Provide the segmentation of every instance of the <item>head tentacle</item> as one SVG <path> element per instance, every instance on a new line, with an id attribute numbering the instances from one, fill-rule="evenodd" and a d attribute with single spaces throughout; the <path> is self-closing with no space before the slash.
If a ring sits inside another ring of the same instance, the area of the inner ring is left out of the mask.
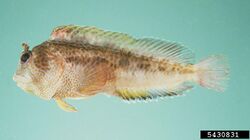
<path id="1" fill-rule="evenodd" d="M 29 50 L 29 45 L 26 43 L 22 43 L 22 47 L 24 50 L 24 52 L 28 52 Z"/>

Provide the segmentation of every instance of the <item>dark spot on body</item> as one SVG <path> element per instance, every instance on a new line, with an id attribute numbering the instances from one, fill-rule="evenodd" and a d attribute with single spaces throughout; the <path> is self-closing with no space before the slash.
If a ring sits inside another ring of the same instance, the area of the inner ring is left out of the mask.
<path id="1" fill-rule="evenodd" d="M 110 63 L 110 67 L 115 68 L 117 68 L 117 65 L 113 63 Z"/>
<path id="2" fill-rule="evenodd" d="M 143 68 L 143 64 L 139 63 L 137 64 L 137 68 L 142 69 Z"/>
<path id="3" fill-rule="evenodd" d="M 129 65 L 129 62 L 127 58 L 124 57 L 120 59 L 118 63 L 120 65 L 118 66 L 124 67 Z"/>
<path id="4" fill-rule="evenodd" d="M 73 57 L 68 57 L 65 59 L 67 63 L 71 63 L 73 61 Z"/>
<path id="5" fill-rule="evenodd" d="M 144 69 L 147 70 L 149 69 L 151 65 L 148 63 L 149 64 L 144 64 Z"/>
<path id="6" fill-rule="evenodd" d="M 158 69 L 160 71 L 165 71 L 165 68 L 163 66 L 159 66 Z"/>
<path id="7" fill-rule="evenodd" d="M 149 69 L 151 65 L 148 63 L 138 63 L 137 66 L 140 70 L 141 69 L 148 70 Z"/>
<path id="8" fill-rule="evenodd" d="M 106 59 L 99 57 L 95 57 L 94 60 L 96 64 L 106 63 L 108 61 Z"/>

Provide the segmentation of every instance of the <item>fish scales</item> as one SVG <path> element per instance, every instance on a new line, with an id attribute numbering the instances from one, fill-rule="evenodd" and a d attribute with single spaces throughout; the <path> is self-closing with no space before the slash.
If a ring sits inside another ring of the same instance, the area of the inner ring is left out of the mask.
<path id="1" fill-rule="evenodd" d="M 104 93 L 108 95 L 115 96 L 127 101 L 146 101 L 166 97 L 172 97 L 181 95 L 186 91 L 192 89 L 194 84 L 198 84 L 209 89 L 212 89 L 220 92 L 225 90 L 226 82 L 228 80 L 229 70 L 225 57 L 221 55 L 213 55 L 197 63 L 194 63 L 194 54 L 189 49 L 178 43 L 158 39 L 148 38 L 137 39 L 123 33 L 107 31 L 89 26 L 84 27 L 72 25 L 68 25 L 58 27 L 53 30 L 49 39 L 30 50 L 27 44 L 22 45 L 24 50 L 21 55 L 17 70 L 13 78 L 17 85 L 25 91 L 46 100 L 54 100 L 63 111 L 73 112 L 77 109 L 63 100 L 67 98 L 72 99 L 80 99 L 93 96 L 99 93 Z"/>

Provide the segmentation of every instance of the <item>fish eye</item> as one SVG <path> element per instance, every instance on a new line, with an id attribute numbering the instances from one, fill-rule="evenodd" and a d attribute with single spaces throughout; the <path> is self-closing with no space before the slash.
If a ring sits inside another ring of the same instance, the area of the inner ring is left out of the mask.
<path id="1" fill-rule="evenodd" d="M 22 61 L 20 62 L 26 63 L 24 62 L 28 62 L 27 61 L 30 57 L 30 53 L 28 52 L 26 53 L 25 53 L 22 55 L 20 60 Z"/>

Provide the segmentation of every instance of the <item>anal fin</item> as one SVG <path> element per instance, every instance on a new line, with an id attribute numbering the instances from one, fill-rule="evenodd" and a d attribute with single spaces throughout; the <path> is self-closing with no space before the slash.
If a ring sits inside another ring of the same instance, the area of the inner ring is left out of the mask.
<path id="1" fill-rule="evenodd" d="M 115 95 L 123 99 L 123 100 L 130 101 L 142 101 L 149 100 L 168 97 L 173 97 L 182 95 L 184 91 L 185 91 L 189 90 L 193 88 L 193 85 L 192 85 L 188 83 L 184 83 L 178 86 L 174 89 L 170 90 L 165 88 L 159 89 L 139 89 L 141 90 L 135 89 L 118 89 L 115 91 Z"/>

